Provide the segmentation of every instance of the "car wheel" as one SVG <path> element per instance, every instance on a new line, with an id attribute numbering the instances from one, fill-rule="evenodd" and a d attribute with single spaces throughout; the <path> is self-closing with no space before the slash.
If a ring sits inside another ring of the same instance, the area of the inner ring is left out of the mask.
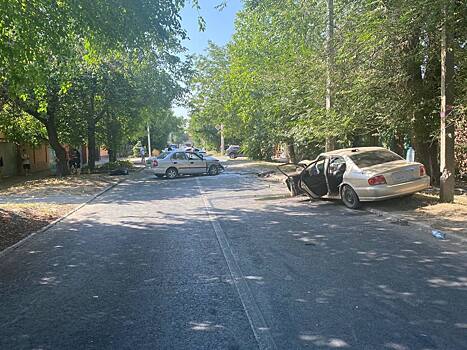
<path id="1" fill-rule="evenodd" d="M 219 169 L 216 165 L 212 165 L 209 167 L 208 174 L 212 176 L 220 174 L 219 173 Z"/>
<path id="2" fill-rule="evenodd" d="M 165 176 L 162 174 L 156 174 L 154 175 L 158 178 L 162 178 Z"/>
<path id="3" fill-rule="evenodd" d="M 236 157 L 235 153 L 230 153 L 229 156 L 230 159 L 235 159 Z"/>
<path id="4" fill-rule="evenodd" d="M 360 207 L 360 201 L 357 194 L 356 193 L 351 186 L 347 185 L 344 185 L 341 190 L 341 198 L 343 202 L 348 208 L 352 209 L 356 209 Z"/>
<path id="5" fill-rule="evenodd" d="M 178 176 L 178 172 L 176 168 L 170 168 L 166 170 L 166 175 L 168 179 L 173 179 L 177 177 Z"/>

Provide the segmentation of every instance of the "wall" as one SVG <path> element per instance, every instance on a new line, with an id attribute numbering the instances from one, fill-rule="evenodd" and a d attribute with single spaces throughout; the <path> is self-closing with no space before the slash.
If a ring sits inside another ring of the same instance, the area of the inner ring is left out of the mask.
<path id="1" fill-rule="evenodd" d="M 3 139 L 0 139 L 0 157 L 3 157 L 3 161 L 2 176 L 6 177 L 11 176 L 18 175 L 23 173 L 20 155 L 24 149 L 29 156 L 31 164 L 31 172 L 43 171 L 49 169 L 50 165 L 50 157 L 47 144 L 43 144 L 35 148 L 23 145 L 18 146 L 13 143 L 7 142 Z"/>
<path id="2" fill-rule="evenodd" d="M 3 166 L 1 169 L 1 176 L 11 176 L 16 175 L 18 170 L 17 166 L 18 162 L 17 155 L 16 144 L 5 142 L 0 140 L 0 155 L 3 159 Z"/>

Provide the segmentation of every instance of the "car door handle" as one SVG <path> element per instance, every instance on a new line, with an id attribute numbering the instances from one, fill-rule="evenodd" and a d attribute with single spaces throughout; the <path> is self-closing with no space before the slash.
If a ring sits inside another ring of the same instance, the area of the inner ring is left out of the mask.
<path id="1" fill-rule="evenodd" d="M 173 164 L 177 164 L 177 162 L 173 162 Z"/>
<path id="2" fill-rule="evenodd" d="M 191 160 L 190 164 L 194 164 L 193 160 L 192 162 Z"/>

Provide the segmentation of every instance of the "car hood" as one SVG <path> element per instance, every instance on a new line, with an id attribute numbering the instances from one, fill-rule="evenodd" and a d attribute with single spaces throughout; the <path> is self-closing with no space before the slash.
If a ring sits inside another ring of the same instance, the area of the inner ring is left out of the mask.
<path id="1" fill-rule="evenodd" d="M 207 161 L 219 161 L 219 160 L 211 156 L 204 156 L 203 159 Z"/>

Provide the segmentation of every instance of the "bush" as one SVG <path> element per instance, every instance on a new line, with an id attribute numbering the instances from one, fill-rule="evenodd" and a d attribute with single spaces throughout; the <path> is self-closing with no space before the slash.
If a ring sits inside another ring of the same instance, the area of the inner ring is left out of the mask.
<path id="1" fill-rule="evenodd" d="M 133 163 L 127 160 L 118 160 L 118 161 L 106 163 L 101 165 L 96 168 L 96 172 L 105 172 L 124 168 L 130 170 L 134 167 Z"/>
<path id="2" fill-rule="evenodd" d="M 134 167 L 133 163 L 131 161 L 125 160 L 116 160 L 118 161 L 106 163 L 99 167 L 101 169 L 107 169 L 112 170 L 120 168 L 125 168 L 130 169 Z"/>

